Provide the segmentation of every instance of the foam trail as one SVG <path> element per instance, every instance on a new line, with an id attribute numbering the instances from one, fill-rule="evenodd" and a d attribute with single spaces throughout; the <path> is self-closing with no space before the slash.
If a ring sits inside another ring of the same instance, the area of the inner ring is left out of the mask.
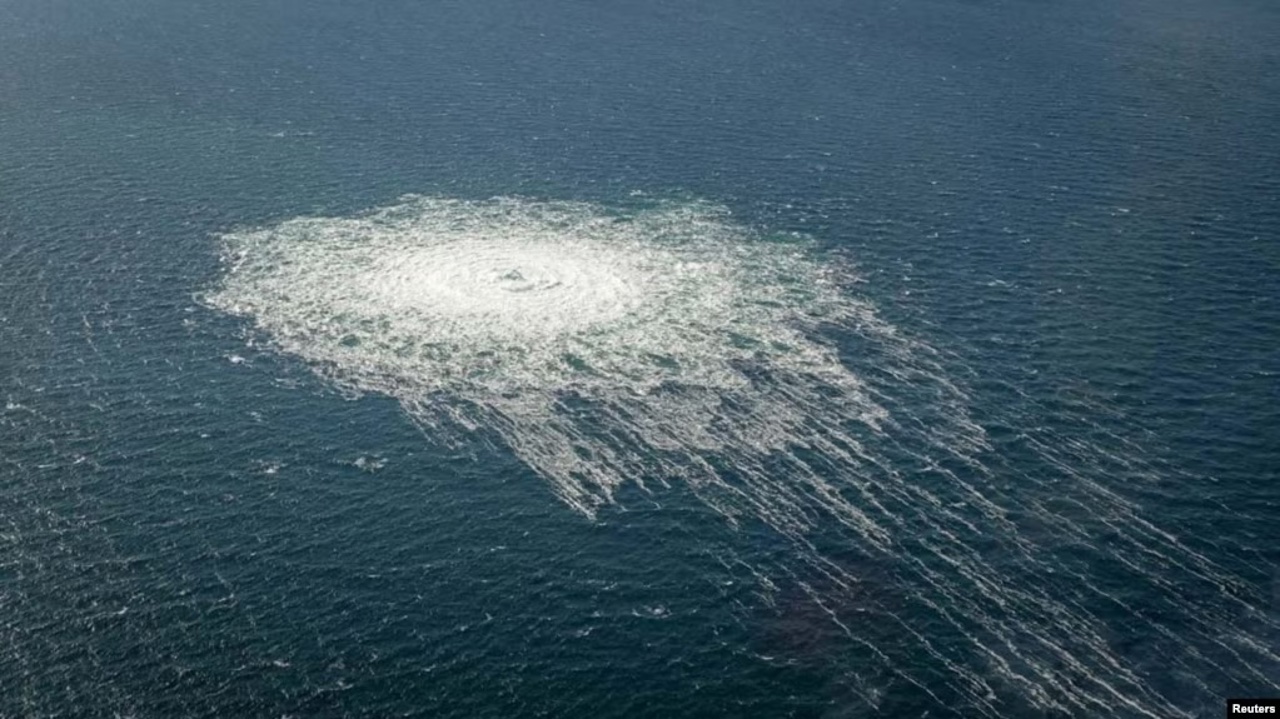
<path id="1" fill-rule="evenodd" d="M 1105 617 L 1118 606 L 1189 673 L 1223 670 L 1280 691 L 1280 659 L 1273 645 L 1247 639 L 1242 625 L 1276 631 L 1238 580 L 1142 517 L 1138 508 L 1099 480 L 1118 465 L 1131 475 L 1151 471 L 1121 443 L 1111 449 L 1047 431 L 1030 431 L 1025 444 L 1040 464 L 1031 473 L 1003 461 L 968 410 L 971 400 L 948 375 L 940 352 L 899 332 L 849 290 L 856 278 L 845 264 L 826 262 L 804 237 L 765 235 L 735 223 L 723 208 L 698 203 L 662 204 L 625 212 L 579 203 L 499 199 L 477 202 L 410 196 L 393 206 L 350 218 L 303 218 L 223 236 L 226 275 L 205 300 L 214 308 L 250 318 L 277 349 L 303 358 L 340 388 L 394 396 L 421 427 L 458 443 L 495 435 L 541 476 L 563 502 L 589 517 L 614 501 L 629 481 L 649 492 L 679 482 L 733 522 L 765 522 L 795 547 L 794 560 L 752 575 L 788 576 L 869 665 L 971 715 L 1000 716 L 1012 705 L 1091 716 L 1191 716 L 1198 707 L 1172 708 L 1157 677 L 1113 647 Z M 877 641 L 866 617 L 842 615 L 841 602 L 858 594 L 863 577 L 846 560 L 854 556 L 890 566 L 899 605 L 874 609 L 895 636 Z M 1160 613 L 1143 614 L 1065 554 L 1075 544 L 1163 602 Z M 951 676 L 945 686 L 906 656 L 925 652 Z M 862 700 L 874 704 L 876 692 L 858 678 Z M 1032 418 L 1009 416 L 1011 426 L 1036 426 Z M 835 338 L 860 354 L 842 359 Z M 841 561 L 824 548 L 837 536 Z M 938 641 L 937 627 L 963 641 Z M 1196 690 L 1200 700 L 1215 690 L 1203 682 Z M 1100 549 L 1094 538 L 1104 531 L 1112 540 Z M 1189 586 L 1209 600 L 1183 598 Z M 1048 580 L 1074 577 L 1066 590 Z"/>

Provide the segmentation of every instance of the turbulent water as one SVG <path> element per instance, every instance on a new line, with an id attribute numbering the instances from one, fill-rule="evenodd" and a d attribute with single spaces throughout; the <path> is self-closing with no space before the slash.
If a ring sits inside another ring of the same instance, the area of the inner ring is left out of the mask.
<path id="1" fill-rule="evenodd" d="M 1221 717 L 1226 697 L 1280 695 L 1280 97 L 1280 7 L 1263 0 L 1079 0 L 1069 3 L 945 0 L 610 2 L 262 0 L 236 4 L 179 0 L 0 1 L 0 719 L 24 717 L 682 717 L 1126 719 Z"/>
<path id="2" fill-rule="evenodd" d="M 885 531 L 838 495 L 820 471 L 809 470 L 797 485 L 770 479 L 766 458 L 802 445 L 851 463 L 864 454 L 856 434 L 877 429 L 885 411 L 838 359 L 835 347 L 815 334 L 822 324 L 837 325 L 893 345 L 894 336 L 864 304 L 842 293 L 837 274 L 810 256 L 809 243 L 797 238 L 766 238 L 732 223 L 724 210 L 703 205 L 663 206 L 620 217 L 590 205 L 505 199 L 484 203 L 412 197 L 399 205 L 352 219 L 306 218 L 225 237 L 228 279 L 208 300 L 214 307 L 250 317 L 282 349 L 311 361 L 342 386 L 391 394 L 424 427 L 492 431 L 550 482 L 561 499 L 589 515 L 627 480 L 664 482 L 679 476 L 728 511 L 743 503 L 789 527 L 802 527 L 801 497 L 825 497 L 841 516 L 877 537 Z M 733 464 L 743 488 L 727 481 L 706 461 L 713 454 Z"/>
<path id="3" fill-rule="evenodd" d="M 703 203 L 658 203 L 624 212 L 588 204 L 506 198 L 473 202 L 411 195 L 399 204 L 348 218 L 304 217 L 222 236 L 225 277 L 205 302 L 254 322 L 253 340 L 304 359 L 322 376 L 349 391 L 381 393 L 395 398 L 431 440 L 464 443 L 489 434 L 534 469 L 566 504 L 591 518 L 630 482 L 652 497 L 678 481 L 731 522 L 756 521 L 788 538 L 794 555 L 750 569 L 764 588 L 774 588 L 770 575 L 790 576 L 868 662 L 934 696 L 931 677 L 892 659 L 903 643 L 914 644 L 947 668 L 947 682 L 976 713 L 999 717 L 998 692 L 1016 691 L 1036 710 L 1088 714 L 1126 711 L 1154 718 L 1171 715 L 1162 694 L 1109 645 L 1095 602 L 1124 607 L 1184 669 L 1187 680 L 1227 665 L 1273 687 L 1280 655 L 1267 640 L 1280 626 L 1242 599 L 1240 581 L 1179 540 L 1108 486 L 1108 473 L 1150 474 L 1138 447 L 1023 434 L 1042 464 L 1016 495 L 992 485 L 991 443 L 969 414 L 966 390 L 945 375 L 936 350 L 899 332 L 856 294 L 857 275 L 846 259 L 825 256 L 805 236 L 778 236 L 737 224 L 727 210 Z M 812 527 L 842 525 L 840 554 L 891 560 L 915 619 L 887 606 L 859 607 L 857 621 L 892 622 L 898 631 L 884 647 L 839 611 L 866 578 L 813 544 Z M 1105 587 L 1053 557 L 1052 551 L 1101 531 L 1110 538 L 1094 551 L 1116 563 L 1132 587 L 1176 590 L 1160 613 L 1147 616 L 1119 590 Z M 1024 581 L 1061 573 L 1076 586 L 1064 595 Z M 930 622 L 948 624 L 964 641 L 946 647 L 930 636 Z M 873 707 L 876 693 L 855 674 L 848 679 Z M 868 382 L 854 368 L 871 360 L 880 379 Z M 861 358 L 842 361 L 839 344 L 856 347 Z M 1027 517 L 1043 526 L 1039 537 L 1028 533 Z"/>

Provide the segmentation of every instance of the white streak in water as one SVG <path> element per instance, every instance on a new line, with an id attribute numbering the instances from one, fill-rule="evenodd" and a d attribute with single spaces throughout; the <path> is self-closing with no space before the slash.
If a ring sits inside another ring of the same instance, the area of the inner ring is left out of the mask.
<path id="1" fill-rule="evenodd" d="M 1280 692 L 1280 657 L 1265 635 L 1278 636 L 1276 621 L 1260 613 L 1240 581 L 1141 516 L 1139 508 L 1098 479 L 1118 469 L 1138 476 L 1152 471 L 1122 440 L 1100 445 L 1035 427 L 1035 416 L 1004 418 L 1012 427 L 1027 419 L 1023 445 L 1039 468 L 1027 473 L 1002 460 L 969 412 L 970 398 L 944 371 L 939 352 L 897 331 L 849 291 L 849 269 L 824 263 L 805 238 L 764 236 L 734 223 L 723 209 L 700 204 L 661 205 L 626 214 L 586 204 L 500 199 L 482 203 L 408 196 L 400 204 L 353 218 L 304 218 L 224 236 L 226 277 L 206 301 L 220 310 L 250 318 L 278 349 L 304 359 L 341 388 L 394 396 L 423 428 L 458 441 L 492 432 L 543 478 L 566 504 L 591 517 L 630 481 L 647 492 L 679 481 L 731 521 L 765 522 L 791 541 L 796 561 L 769 569 L 792 580 L 870 662 L 941 702 L 942 687 L 903 657 L 903 644 L 926 653 L 953 676 L 947 691 L 973 715 L 1001 716 L 1011 691 L 1031 707 L 1086 716 L 1190 716 L 1197 708 L 1171 709 L 1147 670 L 1137 668 L 1110 644 L 1107 621 L 1117 606 L 1179 666 L 1204 673 L 1225 661 L 1232 676 L 1251 678 L 1254 689 Z M 859 573 L 819 550 L 815 536 L 835 533 L 850 554 L 890 560 L 904 607 L 876 609 L 877 623 L 897 629 L 893 643 L 875 644 L 861 614 L 841 614 L 840 603 L 858 592 Z M 1065 558 L 1074 550 L 1108 562 L 1136 588 L 1165 602 L 1161 613 L 1146 615 Z M 835 334 L 859 348 L 858 375 L 836 353 Z M 1181 596 L 1188 587 L 1214 596 L 1208 604 Z M 1246 621 L 1265 636 L 1257 641 L 1240 629 Z M 775 583 L 753 566 L 749 571 L 768 589 Z M 939 641 L 936 628 L 962 640 Z"/>

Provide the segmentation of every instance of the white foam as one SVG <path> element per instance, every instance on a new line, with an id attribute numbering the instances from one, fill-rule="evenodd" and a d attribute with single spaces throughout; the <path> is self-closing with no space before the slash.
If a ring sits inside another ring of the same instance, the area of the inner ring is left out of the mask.
<path id="1" fill-rule="evenodd" d="M 787 576 L 847 638 L 851 650 L 936 699 L 942 691 L 930 669 L 897 660 L 906 644 L 951 672 L 949 689 L 972 715 L 1001 716 L 1009 691 L 1040 710 L 1092 716 L 1191 716 L 1195 710 L 1171 708 L 1149 675 L 1107 639 L 1116 609 L 1163 653 L 1205 673 L 1227 660 L 1232 671 L 1279 690 L 1280 657 L 1273 647 L 1249 641 L 1248 623 L 1264 635 L 1280 635 L 1276 620 L 1257 617 L 1256 601 L 1236 578 L 1152 523 L 1107 480 L 1156 473 L 1130 446 L 1093 425 L 1086 439 L 1039 426 L 1051 412 L 1013 386 L 1005 393 L 1027 408 L 993 408 L 997 423 L 1020 428 L 1028 470 L 992 452 L 987 436 L 969 413 L 970 397 L 945 373 L 939 352 L 897 330 L 848 290 L 856 278 L 843 264 L 826 262 L 806 238 L 770 236 L 736 224 L 723 208 L 698 203 L 660 204 L 624 213 L 588 204 L 504 199 L 476 202 L 414 196 L 360 217 L 299 219 L 224 236 L 226 274 L 206 303 L 251 320 L 277 349 L 305 359 L 317 372 L 346 390 L 393 396 L 432 437 L 450 442 L 495 436 L 539 474 L 565 503 L 590 517 L 614 500 L 627 482 L 647 491 L 680 482 L 726 518 L 767 523 L 791 541 L 795 554 L 767 567 L 730 557 L 770 592 Z M 892 559 L 901 609 L 842 610 L 842 603 L 857 606 L 861 576 L 848 557 Z M 1064 548 L 1107 562 L 1133 590 L 1164 601 L 1162 612 L 1139 614 L 1111 586 L 1058 556 Z M 875 643 L 857 622 L 895 629 L 892 642 Z M 865 355 L 840 361 L 833 333 Z M 840 561 L 814 545 L 838 535 Z M 867 686 L 857 691 L 874 707 L 881 689 Z"/>
<path id="2" fill-rule="evenodd" d="M 623 217 L 590 205 L 502 199 L 481 203 L 411 196 L 395 206 L 356 218 L 303 218 L 225 237 L 228 274 L 209 302 L 222 310 L 252 317 L 282 350 L 305 358 L 345 388 L 394 395 L 424 426 L 494 430 L 580 512 L 593 513 L 626 480 L 671 477 L 671 452 L 692 457 L 709 450 L 760 458 L 851 418 L 873 428 L 884 412 L 814 331 L 823 322 L 877 327 L 869 307 L 845 295 L 799 237 L 762 239 L 730 221 L 722 209 L 699 204 L 659 207 Z M 680 468 L 698 487 L 716 483 L 716 473 L 687 460 Z"/>

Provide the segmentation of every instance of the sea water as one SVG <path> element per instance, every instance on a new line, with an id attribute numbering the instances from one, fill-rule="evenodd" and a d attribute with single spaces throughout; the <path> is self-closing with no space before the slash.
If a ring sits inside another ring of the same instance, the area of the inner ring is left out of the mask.
<path id="1" fill-rule="evenodd" d="M 121 0 L 95 4 L 15 2 L 0 12 L 0 716 L 1217 716 L 1225 697 L 1280 694 L 1279 335 L 1277 13 L 1265 3 L 982 4 L 934 2 L 681 5 L 271 2 L 245 7 Z"/>

